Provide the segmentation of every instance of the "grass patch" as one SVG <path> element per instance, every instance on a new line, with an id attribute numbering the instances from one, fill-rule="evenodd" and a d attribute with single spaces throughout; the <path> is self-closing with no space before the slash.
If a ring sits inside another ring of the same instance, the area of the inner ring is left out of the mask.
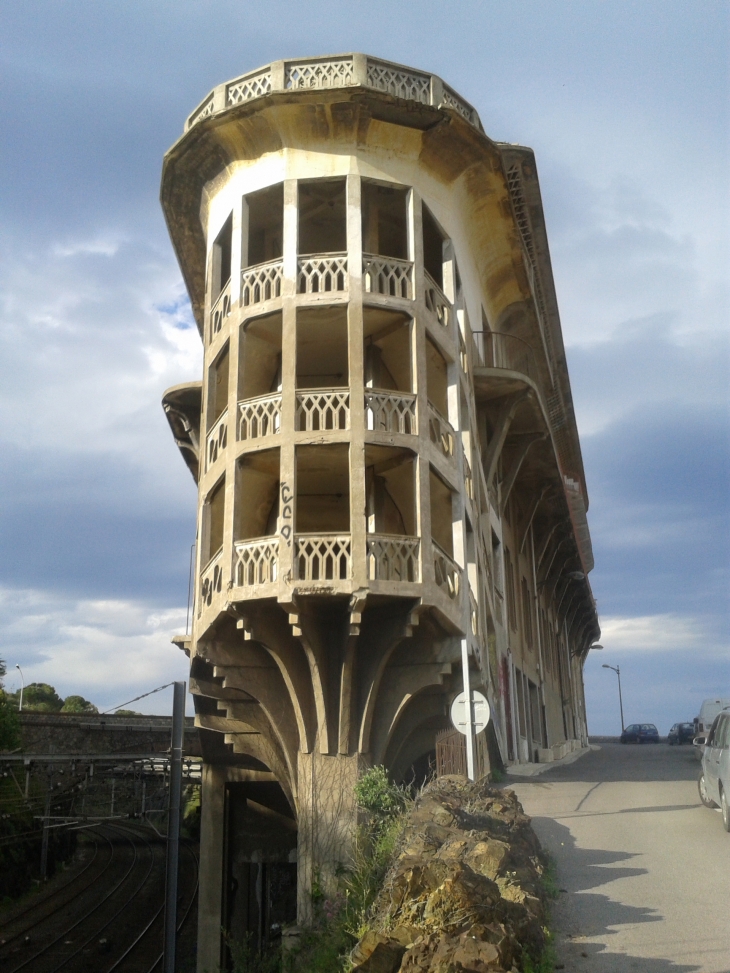
<path id="1" fill-rule="evenodd" d="M 546 943 L 542 952 L 538 958 L 534 958 L 526 952 L 523 957 L 522 964 L 522 973 L 554 973 L 556 961 L 556 956 L 552 934 L 548 933 L 546 937 Z"/>

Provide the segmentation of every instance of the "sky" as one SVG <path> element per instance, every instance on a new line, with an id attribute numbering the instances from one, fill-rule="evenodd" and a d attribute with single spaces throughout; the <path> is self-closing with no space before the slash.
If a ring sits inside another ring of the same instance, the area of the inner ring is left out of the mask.
<path id="1" fill-rule="evenodd" d="M 201 375 L 201 346 L 158 202 L 162 155 L 181 134 L 185 118 L 213 86 L 276 59 L 357 50 L 435 72 L 475 105 L 490 138 L 532 146 L 536 154 L 590 498 L 589 515 L 596 565 L 590 578 L 600 614 L 603 650 L 590 653 L 585 669 L 589 730 L 596 735 L 620 731 L 616 677 L 601 665 L 620 666 L 626 722 L 651 721 L 665 734 L 673 722 L 691 719 L 709 695 L 730 696 L 730 628 L 728 624 L 730 423 L 728 413 L 730 358 L 728 345 L 730 6 L 725 0 L 525 0 L 311 1 L 147 0 L 33 0 L 0 5 L 1 116 L 0 179 L 0 656 L 8 663 L 7 689 L 19 688 L 18 663 L 27 681 L 51 682 L 62 696 L 79 693 L 106 709 L 187 673 L 187 660 L 169 639 L 185 628 L 189 555 L 195 532 L 196 488 L 172 441 L 159 401 L 165 387 Z M 142 712 L 170 712 L 170 689 L 135 705 Z"/>

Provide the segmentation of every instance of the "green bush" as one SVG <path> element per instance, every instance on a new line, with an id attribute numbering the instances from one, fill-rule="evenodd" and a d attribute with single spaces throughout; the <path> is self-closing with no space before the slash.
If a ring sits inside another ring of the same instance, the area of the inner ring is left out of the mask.
<path id="1" fill-rule="evenodd" d="M 17 749 L 21 743 L 20 720 L 12 699 L 6 694 L 4 690 L 0 689 L 0 751 L 11 751 Z"/>

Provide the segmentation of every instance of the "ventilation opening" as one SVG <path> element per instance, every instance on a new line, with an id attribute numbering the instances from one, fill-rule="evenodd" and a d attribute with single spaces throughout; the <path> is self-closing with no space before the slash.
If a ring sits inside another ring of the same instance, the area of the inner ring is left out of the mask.
<path id="1" fill-rule="evenodd" d="M 301 181 L 298 190 L 299 202 L 298 215 L 299 230 L 298 251 L 300 255 L 342 252 L 347 250 L 346 235 L 346 179 Z"/>
<path id="2" fill-rule="evenodd" d="M 399 259 L 408 259 L 407 205 L 408 190 L 402 187 L 386 186 L 366 181 L 362 181 L 362 215 L 363 251 L 367 253 L 393 257 Z"/>
<path id="3" fill-rule="evenodd" d="M 275 185 L 246 196 L 245 200 L 248 218 L 247 251 L 244 260 L 244 266 L 251 266 L 273 260 L 281 259 L 283 252 L 283 183 Z"/>

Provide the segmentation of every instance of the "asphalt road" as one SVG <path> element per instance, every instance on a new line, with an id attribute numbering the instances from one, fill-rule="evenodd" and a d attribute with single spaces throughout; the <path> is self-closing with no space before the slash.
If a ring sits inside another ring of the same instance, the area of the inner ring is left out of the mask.
<path id="1" fill-rule="evenodd" d="M 696 783 L 700 765 L 690 746 L 601 744 L 570 765 L 559 766 L 532 778 L 512 777 L 507 785 L 517 793 L 544 847 L 555 858 L 561 892 L 553 907 L 552 922 L 556 935 L 557 969 L 577 973 L 730 973 L 730 834 L 724 832 L 721 815 L 700 805 Z"/>

